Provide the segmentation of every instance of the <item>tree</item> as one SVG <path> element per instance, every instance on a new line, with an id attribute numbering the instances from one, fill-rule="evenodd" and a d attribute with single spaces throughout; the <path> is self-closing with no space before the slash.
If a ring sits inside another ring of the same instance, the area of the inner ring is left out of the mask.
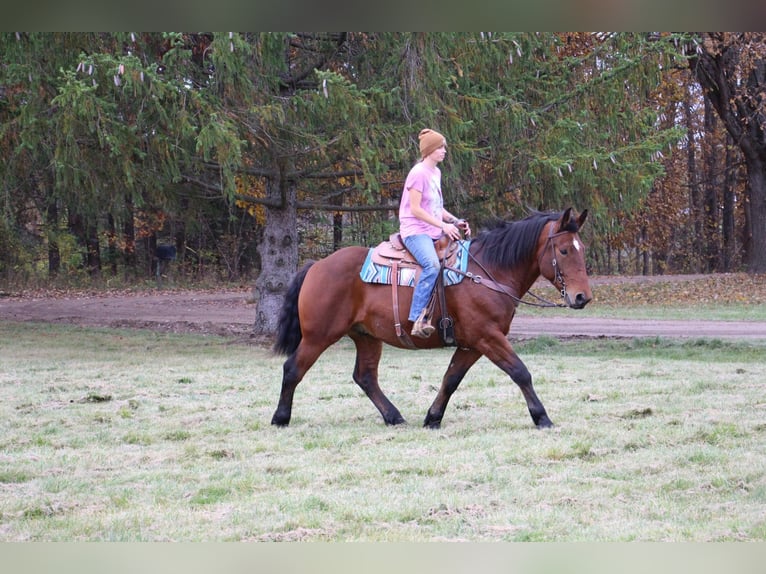
<path id="1" fill-rule="evenodd" d="M 415 156 L 415 135 L 421 127 L 432 125 L 447 135 L 450 150 L 445 172 L 445 188 L 460 212 L 478 220 L 523 213 L 527 206 L 550 209 L 565 203 L 589 206 L 600 219 L 618 202 L 627 212 L 648 189 L 662 165 L 654 161 L 655 153 L 679 136 L 673 132 L 657 130 L 654 110 L 642 107 L 642 100 L 658 79 L 657 67 L 663 53 L 644 38 L 625 35 L 603 36 L 560 36 L 548 34 L 345 34 L 256 35 L 250 40 L 260 58 L 248 72 L 252 78 L 267 78 L 248 113 L 242 115 L 254 153 L 246 172 L 266 179 L 262 198 L 252 199 L 266 206 L 265 234 L 261 250 L 262 271 L 256 283 L 258 304 L 256 332 L 273 332 L 281 299 L 297 260 L 296 209 L 317 206 L 317 181 L 353 177 L 358 183 L 344 194 L 365 205 L 396 203 L 403 176 Z"/>
<path id="2" fill-rule="evenodd" d="M 766 33 L 706 33 L 698 35 L 693 42 L 690 55 L 689 65 L 729 134 L 742 152 L 746 166 L 748 183 L 747 196 L 749 211 L 748 231 L 751 239 L 746 256 L 751 271 L 755 273 L 766 273 L 766 96 Z"/>
<path id="3" fill-rule="evenodd" d="M 51 102 L 57 91 L 57 74 L 71 51 L 78 49 L 84 38 L 73 35 L 44 35 L 16 33 L 0 35 L 0 50 L 3 54 L 4 62 L 0 70 L 0 144 L 4 160 L 0 166 L 0 180 L 3 194 L 2 217 L 4 225 L 17 239 L 28 239 L 24 230 L 35 229 L 38 223 L 37 214 L 45 214 L 49 266 L 51 274 L 55 275 L 59 270 L 60 256 L 58 246 L 58 205 L 54 189 L 55 171 L 54 166 L 55 132 L 50 127 L 50 118 L 53 112 Z M 30 243 L 26 240 L 11 242 L 21 249 L 21 245 Z M 19 253 L 17 257 L 27 259 Z"/>
<path id="4" fill-rule="evenodd" d="M 17 193 L 19 197 L 5 205 L 34 206 L 25 215 L 4 210 L 2 219 L 19 233 L 32 222 L 44 221 L 51 272 L 56 272 L 62 222 L 68 222 L 68 232 L 81 240 L 83 257 L 92 273 L 100 273 L 101 238 L 106 232 L 110 246 L 122 245 L 126 265 L 135 265 L 136 223 L 143 213 L 166 211 L 181 217 L 184 211 L 206 209 L 211 200 L 226 203 L 223 194 L 201 196 L 182 184 L 182 177 L 205 172 L 204 161 L 216 158 L 217 177 L 225 189 L 233 189 L 231 166 L 241 162 L 238 134 L 222 111 L 217 93 L 210 87 L 211 68 L 205 54 L 213 39 L 210 34 L 96 34 L 0 34 L 5 63 L 0 70 L 0 112 L 5 120 L 0 138 L 7 153 L 0 169 L 5 194 Z M 118 230 L 124 234 L 121 241 L 115 236 Z"/>

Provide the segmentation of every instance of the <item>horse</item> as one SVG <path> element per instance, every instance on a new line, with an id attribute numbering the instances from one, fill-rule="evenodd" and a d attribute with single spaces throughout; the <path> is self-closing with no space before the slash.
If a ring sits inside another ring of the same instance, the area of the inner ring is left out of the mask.
<path id="1" fill-rule="evenodd" d="M 509 376 L 521 389 L 533 422 L 538 429 L 554 426 L 534 389 L 530 373 L 511 345 L 508 336 L 517 305 L 541 275 L 556 287 L 565 303 L 554 306 L 582 309 L 593 299 L 586 268 L 584 245 L 578 233 L 585 221 L 588 210 L 576 215 L 571 207 L 562 212 L 532 212 L 526 218 L 516 221 L 503 221 L 470 241 L 467 279 L 445 289 L 446 306 L 454 322 L 455 350 L 435 398 L 425 416 L 423 427 L 439 428 L 449 400 L 470 368 L 484 355 Z M 407 422 L 379 387 L 378 368 L 384 343 L 399 348 L 407 348 L 396 333 L 390 286 L 369 284 L 362 281 L 359 271 L 370 249 L 360 246 L 343 247 L 321 260 L 307 262 L 291 280 L 281 308 L 273 351 L 286 357 L 278 404 L 271 421 L 275 426 L 287 426 L 290 422 L 295 389 L 306 373 L 324 351 L 343 337 L 349 336 L 356 347 L 356 359 L 352 377 L 378 410 L 387 426 Z M 418 350 L 445 347 L 438 330 L 427 339 L 410 340 Z M 400 287 L 400 302 L 406 316 L 413 289 Z M 408 332 L 412 325 L 410 321 L 404 321 Z"/>

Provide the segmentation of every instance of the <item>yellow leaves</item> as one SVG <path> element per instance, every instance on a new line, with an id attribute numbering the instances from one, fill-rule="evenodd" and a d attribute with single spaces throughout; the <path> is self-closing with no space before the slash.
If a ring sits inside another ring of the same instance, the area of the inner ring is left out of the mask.
<path id="1" fill-rule="evenodd" d="M 463 70 L 459 63 L 455 58 L 451 58 L 451 60 L 455 66 L 458 77 L 463 78 L 464 74 Z"/>
<path id="2" fill-rule="evenodd" d="M 247 201 L 246 197 L 251 197 L 255 199 L 266 197 L 266 190 L 264 181 L 260 178 L 256 178 L 244 175 L 240 175 L 235 177 L 236 192 L 240 198 L 235 200 L 235 205 L 239 208 L 245 211 L 256 220 L 259 225 L 264 225 L 266 220 L 266 212 L 264 206 L 254 202 Z"/>
<path id="3" fill-rule="evenodd" d="M 135 212 L 134 217 L 135 239 L 138 240 L 148 237 L 160 230 L 164 227 L 169 217 L 164 211 L 157 209 L 148 210 L 144 209 L 140 209 Z"/>

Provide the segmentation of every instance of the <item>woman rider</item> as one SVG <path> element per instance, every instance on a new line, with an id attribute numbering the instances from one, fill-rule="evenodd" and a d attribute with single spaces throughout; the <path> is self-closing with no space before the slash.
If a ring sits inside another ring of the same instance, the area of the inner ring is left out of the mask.
<path id="1" fill-rule="evenodd" d="M 430 129 L 423 129 L 418 136 L 421 156 L 421 160 L 412 167 L 405 182 L 399 210 L 400 234 L 406 247 L 422 267 L 422 272 L 415 288 L 408 318 L 414 323 L 410 335 L 421 338 L 428 338 L 435 330 L 426 316 L 428 302 L 438 277 L 440 266 L 434 243 L 443 233 L 454 240 L 460 239 L 460 229 L 470 236 L 470 228 L 467 222 L 460 220 L 444 208 L 441 186 L 441 172 L 437 166 L 444 160 L 446 153 L 446 139 L 442 134 Z"/>

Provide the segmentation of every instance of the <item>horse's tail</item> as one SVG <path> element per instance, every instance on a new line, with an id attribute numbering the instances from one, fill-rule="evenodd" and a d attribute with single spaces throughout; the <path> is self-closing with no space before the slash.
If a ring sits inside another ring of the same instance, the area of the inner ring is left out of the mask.
<path id="1" fill-rule="evenodd" d="M 298 297 L 308 271 L 314 262 L 310 261 L 301 268 L 293 278 L 285 295 L 278 322 L 276 341 L 273 348 L 274 353 L 285 355 L 291 355 L 297 348 L 302 338 L 302 335 L 298 310 Z"/>

